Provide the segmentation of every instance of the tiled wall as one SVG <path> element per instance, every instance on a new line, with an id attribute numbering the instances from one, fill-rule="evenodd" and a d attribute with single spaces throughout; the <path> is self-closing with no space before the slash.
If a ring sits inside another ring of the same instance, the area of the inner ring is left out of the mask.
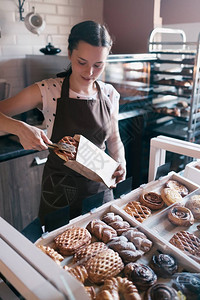
<path id="1" fill-rule="evenodd" d="M 11 86 L 11 95 L 13 95 L 20 91 L 25 85 L 24 71 L 25 67 L 25 55 L 41 55 L 39 49 L 45 47 L 49 40 L 54 46 L 58 47 L 62 50 L 60 55 L 67 55 L 67 39 L 70 29 L 74 24 L 84 20 L 90 19 L 101 22 L 103 18 L 103 0 L 25 0 L 23 16 L 32 11 L 32 7 L 35 7 L 35 11 L 43 17 L 46 22 L 46 26 L 44 31 L 39 36 L 28 31 L 20 17 L 18 7 L 19 3 L 18 0 L 0 0 L 0 26 L 1 30 L 0 47 L 0 78 L 6 79 Z M 50 39 L 47 35 L 51 35 Z"/>

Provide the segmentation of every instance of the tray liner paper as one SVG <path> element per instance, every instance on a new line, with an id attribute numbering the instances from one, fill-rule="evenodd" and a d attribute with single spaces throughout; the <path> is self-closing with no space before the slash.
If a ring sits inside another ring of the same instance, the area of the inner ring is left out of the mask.
<path id="1" fill-rule="evenodd" d="M 106 186 L 110 187 L 115 185 L 115 179 L 111 177 L 119 165 L 118 163 L 102 150 L 100 149 L 86 138 L 84 136 L 76 134 L 74 137 L 79 143 L 77 151 L 76 159 L 64 163 L 64 165 L 70 168 L 91 180 L 99 182 L 103 182 Z"/>

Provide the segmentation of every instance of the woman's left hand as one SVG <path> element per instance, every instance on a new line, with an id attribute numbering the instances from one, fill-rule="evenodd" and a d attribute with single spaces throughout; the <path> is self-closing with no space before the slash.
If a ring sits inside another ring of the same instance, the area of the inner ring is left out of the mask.
<path id="1" fill-rule="evenodd" d="M 112 188 L 116 187 L 117 183 L 119 183 L 121 181 L 125 180 L 126 176 L 126 169 L 120 164 L 113 174 L 113 176 L 112 177 L 116 179 L 116 185 L 115 185 L 110 188 Z"/>

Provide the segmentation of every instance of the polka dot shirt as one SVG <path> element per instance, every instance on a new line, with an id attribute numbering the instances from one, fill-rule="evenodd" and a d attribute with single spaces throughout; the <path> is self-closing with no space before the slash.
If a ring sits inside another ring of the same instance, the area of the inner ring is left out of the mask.
<path id="1" fill-rule="evenodd" d="M 60 98 L 62 85 L 64 78 L 49 78 L 51 79 L 44 80 L 36 83 L 40 89 L 43 102 L 43 110 L 42 110 L 45 120 L 47 131 L 47 135 L 50 139 L 52 132 L 55 116 L 57 103 L 57 99 Z M 101 91 L 103 97 L 107 102 L 111 110 L 111 113 L 118 109 L 119 103 L 119 99 L 120 95 L 116 90 L 111 84 L 107 84 L 101 81 L 98 81 Z M 98 96 L 97 93 L 88 97 L 89 96 L 83 96 L 78 94 L 71 90 L 69 90 L 69 97 L 72 98 L 82 100 L 80 99 L 92 100 L 92 99 L 96 100 Z"/>

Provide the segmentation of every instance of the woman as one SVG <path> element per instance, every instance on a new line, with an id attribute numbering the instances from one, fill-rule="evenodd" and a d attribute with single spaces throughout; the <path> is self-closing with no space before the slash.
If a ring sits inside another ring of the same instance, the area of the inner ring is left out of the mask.
<path id="1" fill-rule="evenodd" d="M 125 179 L 126 172 L 125 167 L 124 148 L 119 135 L 118 124 L 118 111 L 119 93 L 110 85 L 97 80 L 104 70 L 106 60 L 111 49 L 112 43 L 111 37 L 105 27 L 92 21 L 85 21 L 74 26 L 71 31 L 68 40 L 68 55 L 71 62 L 69 70 L 65 73 L 60 74 L 58 78 L 40 81 L 28 87 L 15 96 L 0 102 L 0 130 L 6 132 L 17 135 L 24 149 L 31 149 L 42 150 L 47 149 L 47 144 L 58 141 L 65 136 L 73 136 L 80 133 L 104 151 L 106 146 L 111 157 L 120 163 L 118 169 L 114 172 L 113 177 L 116 178 L 116 184 L 120 181 Z M 63 160 L 56 155 L 53 151 L 50 151 L 47 162 L 44 168 L 42 184 L 42 194 L 39 215 L 43 224 L 45 215 L 61 207 L 70 206 L 70 217 L 72 218 L 81 214 L 82 206 L 82 200 L 97 193 L 104 191 L 104 202 L 112 200 L 112 190 L 107 188 L 103 183 L 98 183 L 90 180 L 63 165 Z M 34 108 L 38 108 L 43 112 L 47 127 L 47 135 L 41 130 L 11 117 Z"/>

